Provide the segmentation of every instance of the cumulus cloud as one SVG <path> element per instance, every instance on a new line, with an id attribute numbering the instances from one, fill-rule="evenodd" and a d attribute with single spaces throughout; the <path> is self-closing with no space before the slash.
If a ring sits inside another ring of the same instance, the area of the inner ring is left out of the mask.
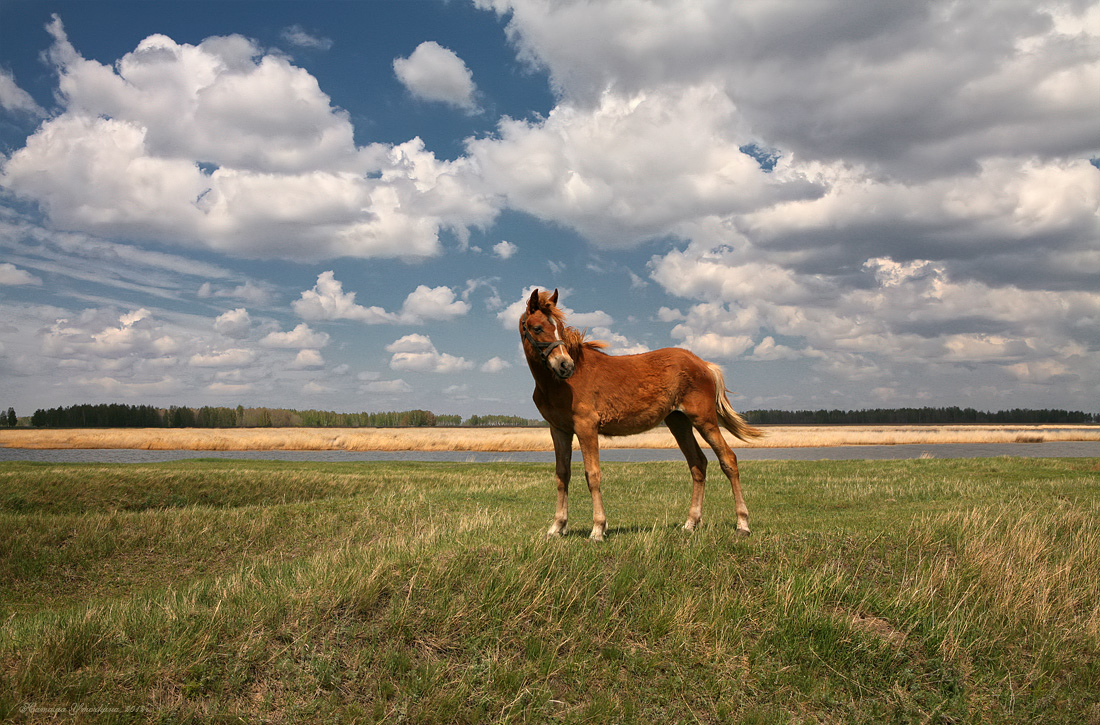
<path id="1" fill-rule="evenodd" d="M 342 283 L 335 279 L 334 272 L 330 270 L 320 274 L 314 287 L 301 293 L 300 299 L 292 303 L 295 313 L 304 319 L 320 320 L 350 319 L 372 324 L 397 321 L 397 316 L 387 312 L 380 307 L 374 306 L 367 308 L 355 303 L 356 292 L 343 292 Z"/>
<path id="2" fill-rule="evenodd" d="M 18 86 L 12 73 L 4 68 L 0 68 L 0 108 L 11 113 L 28 115 L 34 118 L 41 118 L 46 116 L 46 111 L 35 101 L 31 95 Z"/>
<path id="3" fill-rule="evenodd" d="M 1081 343 L 1082 332 L 1100 321 L 1100 294 L 1026 289 L 1010 285 L 991 286 L 979 281 L 953 278 L 945 265 L 925 260 L 898 262 L 890 258 L 867 259 L 860 274 L 827 277 L 789 272 L 774 279 L 778 292 L 763 296 L 752 274 L 744 275 L 739 254 L 726 250 L 689 251 L 655 260 L 654 277 L 681 295 L 703 300 L 683 314 L 669 310 L 659 316 L 664 321 L 677 323 L 669 334 L 700 354 L 728 358 L 745 357 L 758 360 L 807 359 L 822 372 L 851 379 L 883 378 L 905 368 L 929 374 L 938 366 L 989 365 L 1019 379 L 1019 371 L 1075 369 L 1084 372 L 1094 367 Z M 1053 380 L 1053 376 L 1031 375 L 1028 381 Z M 776 344 L 779 335 L 795 344 Z M 1085 335 L 1094 345 L 1100 338 Z"/>
<path id="4" fill-rule="evenodd" d="M 215 320 L 214 325 L 214 329 L 218 332 L 228 337 L 238 339 L 246 336 L 250 330 L 252 322 L 250 316 L 245 308 L 238 308 L 219 315 Z"/>
<path id="5" fill-rule="evenodd" d="M 1087 396 L 1100 381 L 1094 324 L 1100 289 L 1100 175 L 1093 160 L 1100 149 L 1094 98 L 1100 83 L 1100 28 L 1094 6 L 1010 2 L 928 7 L 867 2 L 800 5 L 606 2 L 562 5 L 530 0 L 477 0 L 506 19 L 509 36 L 523 61 L 549 74 L 559 102 L 545 118 L 500 121 L 495 135 L 468 141 L 468 152 L 509 205 L 556 224 L 568 225 L 602 248 L 629 246 L 650 238 L 672 241 L 650 261 L 649 276 L 666 294 L 696 303 L 684 313 L 667 306 L 657 313 L 674 341 L 726 359 L 802 360 L 829 377 L 879 381 L 879 391 L 912 389 L 890 378 L 945 380 L 976 388 L 983 375 L 995 385 L 1068 385 Z M 515 304 L 500 317 L 511 328 L 520 310 Z"/>
<path id="6" fill-rule="evenodd" d="M 256 362 L 256 352 L 243 348 L 227 348 L 220 346 L 209 331 L 209 321 L 204 326 L 196 319 L 185 318 L 173 320 L 144 308 L 123 312 L 108 308 L 92 308 L 56 318 L 36 335 L 39 351 L 35 368 L 25 373 L 29 375 L 63 376 L 63 380 L 54 380 L 50 386 L 85 395 L 91 392 L 129 397 L 142 395 L 161 396 L 208 384 L 211 376 L 228 368 L 251 365 Z"/>
<path id="7" fill-rule="evenodd" d="M 289 365 L 289 369 L 310 369 L 324 367 L 324 362 L 323 357 L 319 351 L 315 349 L 301 349 L 298 353 L 293 361 Z"/>
<path id="8" fill-rule="evenodd" d="M 504 360 L 499 357 L 493 357 L 486 362 L 480 367 L 480 371 L 486 373 L 498 373 L 511 367 L 511 363 Z"/>
<path id="9" fill-rule="evenodd" d="M 342 283 L 336 279 L 332 270 L 320 274 L 314 287 L 301 293 L 300 299 L 292 303 L 293 310 L 303 319 L 314 320 L 350 319 L 370 324 L 421 324 L 429 320 L 446 320 L 465 315 L 469 309 L 469 303 L 457 299 L 453 290 L 445 286 L 431 288 L 425 285 L 420 285 L 406 297 L 401 310 L 395 313 L 389 312 L 378 306 L 365 307 L 355 302 L 356 292 L 344 292 Z"/>
<path id="10" fill-rule="evenodd" d="M 459 372 L 473 368 L 473 363 L 462 358 L 438 351 L 427 335 L 411 334 L 403 337 L 386 346 L 385 350 L 392 353 L 390 368 L 397 370 L 407 370 L 416 372 L 447 373 Z"/>
<path id="11" fill-rule="evenodd" d="M 965 165 L 976 155 L 1082 155 L 1096 151 L 1094 107 L 1089 105 L 1100 75 L 1095 53 L 1097 32 L 1094 9 L 1085 4 L 1048 6 L 1021 1 L 959 6 L 884 5 L 873 1 L 791 4 L 698 3 L 690 0 L 643 4 L 622 0 L 581 5 L 544 3 L 539 0 L 478 0 L 477 4 L 508 17 L 508 33 L 525 61 L 547 71 L 564 102 L 583 107 L 595 107 L 606 92 L 626 96 L 660 87 L 710 82 L 735 103 L 744 122 L 767 145 L 810 158 L 868 162 L 895 171 L 907 167 L 914 172 Z"/>
<path id="12" fill-rule="evenodd" d="M 404 301 L 400 315 L 401 321 L 409 323 L 417 323 L 429 320 L 448 320 L 465 315 L 469 309 L 469 303 L 456 299 L 454 291 L 450 288 L 445 286 L 430 288 L 425 285 L 419 285 Z"/>
<path id="13" fill-rule="evenodd" d="M 14 265 L 10 263 L 0 263 L 0 285 L 14 286 L 27 285 L 41 285 L 41 279 L 23 269 L 18 268 Z"/>
<path id="14" fill-rule="evenodd" d="M 206 248 L 240 256 L 320 259 L 339 256 L 416 258 L 439 254 L 441 229 L 464 238 L 470 226 L 484 226 L 496 216 L 498 201 L 483 191 L 467 159 L 440 162 L 417 138 L 400 145 L 356 146 L 348 113 L 334 106 L 310 73 L 238 36 L 209 38 L 198 45 L 180 44 L 163 35 L 151 35 L 112 66 L 84 59 L 69 41 L 59 18 L 47 26 L 55 41 L 48 55 L 59 77 L 60 114 L 46 122 L 0 166 L 0 184 L 9 191 L 38 203 L 56 227 L 115 237 L 142 238 Z"/>
<path id="15" fill-rule="evenodd" d="M 606 327 L 597 326 L 592 328 L 589 337 L 603 341 L 608 343 L 608 351 L 613 354 L 622 355 L 640 354 L 649 351 L 649 347 L 643 343 L 631 339 Z"/>
<path id="16" fill-rule="evenodd" d="M 502 259 L 509 259 L 518 251 L 518 247 L 514 244 L 503 239 L 502 241 L 493 246 L 493 252 Z"/>
<path id="17" fill-rule="evenodd" d="M 472 112 L 477 110 L 474 95 L 476 88 L 470 71 L 463 60 L 451 50 L 433 41 L 425 41 L 418 46 L 409 57 L 394 59 L 393 66 L 396 76 L 412 95 L 423 100 L 440 102 Z"/>
<path id="18" fill-rule="evenodd" d="M 254 355 L 250 350 L 236 348 L 202 353 L 197 353 L 191 356 L 189 364 L 195 367 L 238 367 L 250 364 L 254 360 Z"/>
<path id="19" fill-rule="evenodd" d="M 501 120 L 496 136 L 468 141 L 467 152 L 476 161 L 486 182 L 516 208 L 552 222 L 568 225 L 603 247 L 627 247 L 661 236 L 684 234 L 683 225 L 702 217 L 750 211 L 780 201 L 821 196 L 822 187 L 790 167 L 768 172 L 740 148 L 749 138 L 738 130 L 737 109 L 731 100 L 713 86 L 653 89 L 626 96 L 607 93 L 591 108 L 561 103 L 543 121 Z"/>
<path id="20" fill-rule="evenodd" d="M 261 345 L 274 348 L 307 349 L 315 349 L 323 347 L 328 344 L 330 337 L 327 333 L 314 331 L 305 323 L 301 323 L 292 330 L 287 332 L 272 332 L 259 341 Z"/>

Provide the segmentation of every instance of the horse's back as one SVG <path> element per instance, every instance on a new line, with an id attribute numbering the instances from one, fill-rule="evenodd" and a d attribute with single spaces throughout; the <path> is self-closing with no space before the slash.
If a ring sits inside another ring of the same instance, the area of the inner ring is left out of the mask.
<path id="1" fill-rule="evenodd" d="M 679 409 L 687 396 L 702 394 L 713 399 L 714 383 L 706 363 L 690 351 L 680 348 L 663 348 L 658 350 L 631 355 L 613 356 L 600 353 L 590 360 L 586 375 L 574 385 L 575 404 L 589 408 L 598 416 L 600 433 L 613 436 L 636 434 L 657 426 L 673 411 Z"/>

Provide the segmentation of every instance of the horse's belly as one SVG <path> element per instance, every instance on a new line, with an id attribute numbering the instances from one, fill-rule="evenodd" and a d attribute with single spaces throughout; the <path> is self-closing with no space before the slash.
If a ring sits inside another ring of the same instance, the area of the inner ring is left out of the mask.
<path id="1" fill-rule="evenodd" d="M 623 436 L 639 434 L 654 428 L 662 422 L 665 416 L 651 413 L 646 415 L 637 415 L 629 417 L 605 419 L 601 420 L 598 429 L 599 433 L 606 436 Z"/>

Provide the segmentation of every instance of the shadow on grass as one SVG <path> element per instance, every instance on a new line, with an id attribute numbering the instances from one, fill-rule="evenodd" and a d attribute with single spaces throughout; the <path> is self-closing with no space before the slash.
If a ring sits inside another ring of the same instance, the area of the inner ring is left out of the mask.
<path id="1" fill-rule="evenodd" d="M 610 525 L 604 534 L 606 538 L 622 536 L 635 536 L 650 533 L 654 531 L 680 531 L 686 537 L 690 536 L 691 532 L 683 531 L 683 525 L 678 523 L 670 523 L 659 525 L 624 525 L 618 526 Z M 561 539 L 589 538 L 591 528 L 586 526 L 575 526 L 571 524 Z"/>

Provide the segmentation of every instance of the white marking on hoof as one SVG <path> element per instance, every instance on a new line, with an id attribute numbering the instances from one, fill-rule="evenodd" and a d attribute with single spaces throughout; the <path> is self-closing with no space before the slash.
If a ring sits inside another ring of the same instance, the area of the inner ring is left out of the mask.
<path id="1" fill-rule="evenodd" d="M 566 524 L 561 524 L 555 521 L 546 533 L 547 538 L 557 538 L 563 536 L 566 530 Z"/>
<path id="2" fill-rule="evenodd" d="M 697 523 L 690 519 L 683 525 L 683 530 L 687 532 L 693 532 Z"/>
<path id="3" fill-rule="evenodd" d="M 740 537 L 746 537 L 751 536 L 751 531 L 746 528 L 742 528 L 738 527 L 736 530 L 736 534 Z"/>

